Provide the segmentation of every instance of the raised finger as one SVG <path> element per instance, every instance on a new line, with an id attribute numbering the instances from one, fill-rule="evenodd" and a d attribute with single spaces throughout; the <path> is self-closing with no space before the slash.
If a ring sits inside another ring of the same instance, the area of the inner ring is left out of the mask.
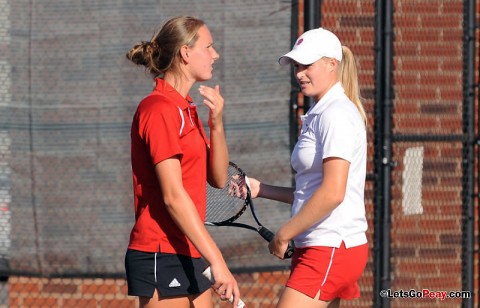
<path id="1" fill-rule="evenodd" d="M 201 95 L 210 100 L 212 100 L 214 99 L 216 94 L 214 90 L 211 88 L 203 85 L 199 87 L 199 91 Z"/>

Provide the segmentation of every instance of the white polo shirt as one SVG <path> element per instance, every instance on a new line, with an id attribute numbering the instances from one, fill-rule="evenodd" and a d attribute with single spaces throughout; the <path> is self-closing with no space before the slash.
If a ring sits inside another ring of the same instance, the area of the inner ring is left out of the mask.
<path id="1" fill-rule="evenodd" d="M 366 159 L 367 145 L 365 124 L 357 108 L 345 94 L 341 84 L 337 83 L 314 105 L 310 109 L 304 117 L 301 134 L 292 154 L 291 161 L 292 166 L 295 171 L 296 188 L 292 208 L 292 216 L 296 215 L 322 183 L 323 173 L 323 160 L 330 157 L 336 157 L 347 160 L 350 164 L 345 197 L 343 202 L 327 216 L 301 234 L 294 238 L 296 247 L 319 246 L 340 247 L 342 240 L 347 248 L 364 244 L 368 241 L 366 237 L 367 223 L 365 215 L 364 192 L 366 173 Z"/>

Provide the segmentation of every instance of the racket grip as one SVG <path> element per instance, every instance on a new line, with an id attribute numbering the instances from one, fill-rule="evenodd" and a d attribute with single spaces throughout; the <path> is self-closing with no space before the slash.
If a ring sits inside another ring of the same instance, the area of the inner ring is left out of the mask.
<path id="1" fill-rule="evenodd" d="M 273 240 L 275 234 L 268 229 L 262 226 L 258 229 L 258 232 L 263 238 L 269 242 Z M 286 259 L 291 258 L 294 252 L 294 249 L 293 242 L 289 242 L 289 243 L 284 255 L 284 259 Z"/>
<path id="2" fill-rule="evenodd" d="M 270 242 L 272 241 L 274 237 L 274 233 L 272 232 L 268 229 L 262 226 L 258 229 L 258 233 L 268 242 Z"/>
<path id="3" fill-rule="evenodd" d="M 208 266 L 202 273 L 204 277 L 205 277 L 211 281 L 213 285 L 214 282 L 214 279 L 213 279 L 210 266 Z M 247 308 L 247 307 L 244 302 L 243 302 L 240 298 L 236 307 L 237 308 Z M 228 301 L 233 304 L 234 302 L 233 294 L 229 299 Z"/>
<path id="4" fill-rule="evenodd" d="M 287 259 L 292 257 L 294 252 L 294 250 L 293 241 L 289 242 L 289 243 L 284 255 L 284 259 Z"/>

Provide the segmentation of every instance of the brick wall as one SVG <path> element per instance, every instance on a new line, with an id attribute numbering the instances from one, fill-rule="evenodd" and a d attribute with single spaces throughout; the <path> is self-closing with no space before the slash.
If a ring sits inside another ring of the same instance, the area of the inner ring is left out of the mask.
<path id="1" fill-rule="evenodd" d="M 64 307 L 87 308 L 130 308 L 138 307 L 138 298 L 127 296 L 127 288 L 124 279 L 102 279 L 98 278 L 78 279 L 57 278 L 53 279 L 11 276 L 8 281 L 9 295 L 9 308 L 40 307 L 47 307 L 51 308 Z M 272 299 L 278 298 L 288 277 L 288 271 L 276 272 L 245 274 L 238 274 L 237 279 L 240 284 L 240 291 L 245 295 L 241 298 L 252 308 L 264 308 L 275 307 L 276 302 Z M 220 301 L 217 296 L 213 294 L 215 307 L 229 308 L 232 304 Z"/>
<path id="2" fill-rule="evenodd" d="M 9 307 L 13 308 L 32 307 L 64 307 L 93 308 L 122 307 L 126 308 L 131 307 L 136 307 L 137 303 L 136 298 L 126 296 L 126 285 L 123 280 L 107 279 L 62 279 L 30 278 L 13 276 L 9 278 Z"/>
<path id="3" fill-rule="evenodd" d="M 392 288 L 399 289 L 462 290 L 461 272 L 462 266 L 462 221 L 462 142 L 424 142 L 398 142 L 394 144 L 395 157 L 399 164 L 392 176 L 394 180 L 392 209 L 393 213 L 392 276 Z M 394 65 L 395 101 L 394 130 L 395 134 L 453 135 L 462 133 L 463 43 L 463 3 L 459 1 L 421 2 L 395 1 L 395 18 L 396 24 L 394 49 L 395 53 Z M 402 175 L 407 167 L 403 159 L 407 149 L 420 146 L 424 148 L 422 199 L 423 215 L 405 215 L 403 211 Z M 447 302 L 430 301 L 430 307 L 443 307 L 460 305 L 461 300 L 448 298 Z M 425 302 L 415 301 L 418 306 L 427 307 Z M 399 306 L 403 302 L 398 299 L 393 302 Z"/>

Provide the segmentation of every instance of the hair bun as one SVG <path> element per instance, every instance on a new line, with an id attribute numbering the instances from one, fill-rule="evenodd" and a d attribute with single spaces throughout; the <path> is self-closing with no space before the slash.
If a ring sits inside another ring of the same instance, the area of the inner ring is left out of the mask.
<path id="1" fill-rule="evenodd" d="M 148 54 L 152 54 L 154 50 L 154 47 L 152 42 L 150 41 L 143 41 L 142 40 L 141 45 L 144 51 L 144 53 Z"/>

